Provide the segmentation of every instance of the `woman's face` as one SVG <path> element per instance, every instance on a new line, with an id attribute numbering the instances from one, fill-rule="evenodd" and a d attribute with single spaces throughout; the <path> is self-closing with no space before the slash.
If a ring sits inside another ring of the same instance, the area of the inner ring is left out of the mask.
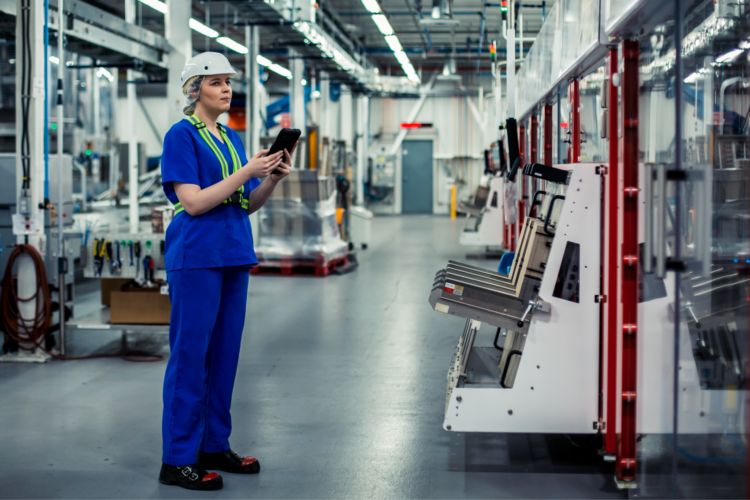
<path id="1" fill-rule="evenodd" d="M 229 110 L 231 105 L 232 91 L 230 85 L 230 74 L 213 75 L 206 76 L 202 84 L 198 103 L 204 107 L 208 111 L 216 112 L 220 114 Z"/>

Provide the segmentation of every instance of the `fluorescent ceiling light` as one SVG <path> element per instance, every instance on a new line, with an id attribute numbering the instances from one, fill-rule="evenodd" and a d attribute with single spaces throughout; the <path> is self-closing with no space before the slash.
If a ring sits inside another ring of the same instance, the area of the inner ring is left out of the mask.
<path id="1" fill-rule="evenodd" d="M 273 63 L 272 61 L 268 59 L 261 55 L 257 55 L 256 60 L 256 62 L 262 66 L 267 67 L 272 65 Z"/>
<path id="2" fill-rule="evenodd" d="M 114 78 L 113 76 L 107 69 L 103 68 L 99 68 L 97 72 L 97 76 L 100 77 L 106 77 L 109 82 L 113 82 Z"/>
<path id="3" fill-rule="evenodd" d="M 401 65 L 410 64 L 410 62 L 408 57 L 402 50 L 401 52 L 397 52 L 394 54 L 397 60 Z"/>
<path id="4" fill-rule="evenodd" d="M 365 9 L 369 12 L 373 14 L 377 14 L 381 12 L 381 10 L 377 0 L 362 0 L 362 3 Z"/>
<path id="5" fill-rule="evenodd" d="M 215 40 L 219 43 L 232 50 L 241 54 L 245 54 L 248 53 L 248 49 L 243 45 L 227 37 L 220 37 Z"/>
<path id="6" fill-rule="evenodd" d="M 167 12 L 167 4 L 158 0 L 140 0 L 140 2 L 164 14 L 168 13 Z"/>
<path id="7" fill-rule="evenodd" d="M 720 63 L 728 63 L 734 61 L 744 50 L 737 48 L 727 53 L 717 57 L 716 61 Z"/>
<path id="8" fill-rule="evenodd" d="M 700 78 L 699 74 L 694 72 L 684 79 L 684 83 L 694 83 Z"/>
<path id="9" fill-rule="evenodd" d="M 386 15 L 378 14 L 372 16 L 372 19 L 381 33 L 386 36 L 393 35 L 394 32 L 389 22 L 385 16 Z"/>
<path id="10" fill-rule="evenodd" d="M 189 27 L 195 31 L 207 37 L 211 38 L 215 38 L 219 36 L 219 33 L 211 28 L 200 22 L 192 18 L 189 21 Z"/>
<path id="11" fill-rule="evenodd" d="M 277 64 L 272 64 L 267 68 L 270 70 L 275 72 L 280 75 L 285 77 L 290 80 L 292 79 L 292 75 L 291 71 Z"/>
<path id="12" fill-rule="evenodd" d="M 53 63 L 54 64 L 59 65 L 59 60 L 57 57 L 53 56 L 49 56 L 49 61 Z"/>
<path id="13" fill-rule="evenodd" d="M 393 52 L 401 52 L 404 50 L 403 49 L 398 39 L 395 35 L 385 36 L 385 40 Z"/>
<path id="14" fill-rule="evenodd" d="M 307 84 L 307 80 L 303 78 L 301 81 L 301 85 L 304 86 L 308 85 Z"/>

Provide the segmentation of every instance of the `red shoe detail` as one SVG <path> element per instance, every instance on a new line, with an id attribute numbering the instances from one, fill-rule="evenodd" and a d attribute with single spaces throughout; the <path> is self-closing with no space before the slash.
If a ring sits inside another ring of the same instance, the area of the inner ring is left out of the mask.
<path id="1" fill-rule="evenodd" d="M 256 462 L 257 460 L 254 458 L 249 456 L 244 458 L 241 464 L 241 466 L 245 466 Z"/>
<path id="2" fill-rule="evenodd" d="M 208 474 L 201 480 L 204 482 L 212 480 L 219 476 L 219 474 L 218 474 L 214 472 Z"/>

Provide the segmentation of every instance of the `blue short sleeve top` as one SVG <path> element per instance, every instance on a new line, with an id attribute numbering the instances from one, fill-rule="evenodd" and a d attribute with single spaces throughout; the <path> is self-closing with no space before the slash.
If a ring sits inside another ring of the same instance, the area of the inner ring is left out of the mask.
<path id="1" fill-rule="evenodd" d="M 221 204 L 201 215 L 194 217 L 184 211 L 177 213 L 167 229 L 165 240 L 165 255 L 166 271 L 235 266 L 252 266 L 257 264 L 248 211 L 237 204 Z M 163 189 L 168 199 L 174 204 L 179 202 L 171 182 L 179 182 L 197 185 L 204 189 L 223 180 L 221 164 L 215 153 L 202 137 L 193 123 L 184 119 L 171 127 L 164 139 L 161 169 Z M 240 168 L 248 162 L 239 135 L 231 129 L 224 127 L 227 136 L 240 158 Z M 228 146 L 208 132 L 226 161 L 231 175 L 233 162 Z M 244 184 L 244 198 L 248 197 L 251 191 L 260 185 L 260 179 L 253 178 Z"/>

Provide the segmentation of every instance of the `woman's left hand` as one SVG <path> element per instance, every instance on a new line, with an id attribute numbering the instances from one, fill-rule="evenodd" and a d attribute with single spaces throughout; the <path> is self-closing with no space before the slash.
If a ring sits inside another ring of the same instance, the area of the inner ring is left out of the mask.
<path id="1" fill-rule="evenodd" d="M 291 154 L 293 154 L 297 146 L 297 142 L 290 153 L 284 149 L 283 154 L 283 160 L 276 169 L 271 175 L 271 177 L 274 182 L 278 182 L 288 175 L 291 169 Z"/>

